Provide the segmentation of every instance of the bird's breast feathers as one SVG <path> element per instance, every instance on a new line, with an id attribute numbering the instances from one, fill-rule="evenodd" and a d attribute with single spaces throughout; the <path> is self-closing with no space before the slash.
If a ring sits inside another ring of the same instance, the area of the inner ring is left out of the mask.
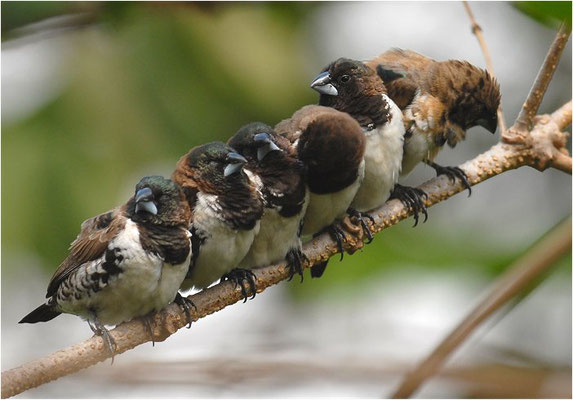
<path id="1" fill-rule="evenodd" d="M 367 138 L 366 150 L 364 155 L 365 165 L 365 173 L 363 182 L 353 202 L 352 206 L 360 211 L 366 211 L 379 206 L 387 200 L 400 174 L 403 153 L 404 135 L 405 131 L 402 114 L 398 107 L 384 94 L 390 107 L 391 120 L 371 131 L 365 131 Z"/>
<path id="2" fill-rule="evenodd" d="M 240 263 L 240 267 L 249 268 L 264 266 L 282 260 L 290 249 L 300 247 L 300 240 L 297 234 L 299 229 L 301 220 L 305 214 L 308 203 L 308 190 L 302 205 L 301 212 L 291 217 L 281 217 L 279 208 L 266 208 L 260 223 L 260 229 L 253 242 L 245 258 Z"/>
<path id="3" fill-rule="evenodd" d="M 249 180 L 254 185 L 259 196 L 265 201 L 262 191 L 263 189 L 263 184 L 262 180 L 259 175 L 246 168 L 244 169 L 243 169 Z"/>
<path id="4" fill-rule="evenodd" d="M 222 217 L 220 210 L 218 203 L 216 195 L 209 195 L 199 192 L 197 198 L 192 225 L 203 240 L 200 246 L 199 254 L 195 265 L 191 273 L 191 278 L 184 281 L 183 288 L 187 289 L 191 287 L 202 288 L 206 287 L 237 266 L 247 253 L 254 239 L 260 228 L 260 221 L 257 221 L 252 230 L 233 229 L 232 225 Z"/>
<path id="5" fill-rule="evenodd" d="M 406 175 L 420 162 L 425 159 L 433 160 L 445 142 L 446 138 L 444 136 L 446 129 L 446 110 L 444 104 L 437 98 L 429 94 L 424 94 L 418 91 L 414 100 L 404 111 L 404 124 L 409 127 L 409 132 L 405 140 L 402 175 Z"/>

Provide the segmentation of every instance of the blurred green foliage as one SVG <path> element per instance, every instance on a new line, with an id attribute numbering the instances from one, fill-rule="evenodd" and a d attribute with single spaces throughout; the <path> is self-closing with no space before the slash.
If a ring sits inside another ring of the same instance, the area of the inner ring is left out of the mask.
<path id="1" fill-rule="evenodd" d="M 37 22 L 50 17 L 67 13 L 71 11 L 74 6 L 74 2 L 56 1 L 32 1 L 28 2 L 18 1 L 2 2 L 1 6 L 2 10 L 1 17 L 3 38 L 5 38 L 5 34 L 15 29 L 25 25 Z"/>
<path id="2" fill-rule="evenodd" d="M 44 257 L 48 269 L 53 270 L 65 255 L 68 245 L 78 232 L 81 221 L 125 201 L 120 195 L 130 194 L 140 176 L 153 173 L 170 174 L 168 165 L 172 165 L 193 146 L 212 140 L 225 140 L 244 124 L 257 119 L 274 124 L 302 105 L 315 101 L 315 96 L 307 87 L 308 78 L 302 71 L 301 60 L 288 56 L 301 51 L 292 14 L 285 14 L 284 21 L 275 6 L 258 3 L 211 7 L 197 3 L 167 6 L 142 3 L 128 3 L 121 7 L 113 6 L 101 13 L 102 22 L 100 28 L 75 30 L 71 54 L 65 61 L 66 86 L 59 96 L 32 115 L 11 125 L 4 124 L 2 137 L 3 231 L 3 248 L 9 251 L 30 249 Z M 3 19 L 10 19 L 9 10 L 4 10 Z"/>
<path id="3" fill-rule="evenodd" d="M 305 38 L 298 27 L 317 5 L 309 3 L 10 3 L 2 2 L 2 32 L 48 16 L 69 12 L 90 13 L 97 26 L 79 28 L 71 32 L 70 50 L 64 60 L 65 86 L 59 95 L 27 118 L 2 126 L 2 258 L 21 252 L 37 254 L 44 263 L 47 273 L 51 273 L 67 253 L 66 249 L 77 233 L 82 221 L 126 201 L 139 177 L 149 174 L 169 174 L 180 156 L 196 145 L 213 140 L 225 140 L 244 124 L 256 120 L 274 124 L 305 104 L 316 103 L 317 95 L 307 87 L 311 77 L 305 69 Z M 476 242 L 474 233 L 461 227 L 455 236 L 436 235 L 434 226 L 427 224 L 412 230 L 407 222 L 383 232 L 365 250 L 348 257 L 341 264 L 333 257 L 324 278 L 307 285 L 289 285 L 299 294 L 314 292 L 338 283 L 345 284 L 362 281 L 386 268 L 408 265 L 424 265 L 430 268 L 452 268 L 468 265 L 492 274 L 498 273 L 522 250 L 491 245 L 486 238 Z"/>
<path id="4" fill-rule="evenodd" d="M 564 21 L 571 28 L 572 14 L 572 5 L 571 1 L 520 1 L 518 2 L 512 3 L 515 7 L 527 15 L 541 23 L 551 27 L 556 28 Z"/>

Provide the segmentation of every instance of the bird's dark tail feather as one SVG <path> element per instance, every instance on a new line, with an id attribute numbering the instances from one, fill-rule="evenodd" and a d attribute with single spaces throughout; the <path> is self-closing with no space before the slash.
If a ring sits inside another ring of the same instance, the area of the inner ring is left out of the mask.
<path id="1" fill-rule="evenodd" d="M 61 314 L 61 312 L 56 310 L 54 305 L 43 304 L 37 308 L 24 317 L 19 323 L 30 323 L 45 322 L 51 320 Z"/>

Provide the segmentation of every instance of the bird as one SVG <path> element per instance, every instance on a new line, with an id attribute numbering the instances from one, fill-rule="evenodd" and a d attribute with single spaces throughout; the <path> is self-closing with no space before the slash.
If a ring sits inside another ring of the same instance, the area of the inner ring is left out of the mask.
<path id="1" fill-rule="evenodd" d="M 301 226 L 308 204 L 308 194 L 305 181 L 303 164 L 297 159 L 296 150 L 287 139 L 276 134 L 272 127 L 262 122 L 252 122 L 242 127 L 226 143 L 247 159 L 244 169 L 247 174 L 253 177 L 262 196 L 265 206 L 264 212 L 260 222 L 260 229 L 247 254 L 239 264 L 240 267 L 247 269 L 264 266 L 286 259 L 290 272 L 290 280 L 297 272 L 303 280 L 303 265 L 305 258 L 300 237 Z"/>
<path id="2" fill-rule="evenodd" d="M 141 179 L 135 187 L 135 194 L 125 204 L 83 222 L 80 233 L 71 245 L 69 254 L 59 267 L 49 282 L 46 296 L 47 301 L 23 318 L 19 323 L 33 323 L 49 321 L 62 313 L 75 314 L 86 320 L 94 333 L 102 337 L 113 357 L 117 345 L 104 325 L 114 325 L 161 310 L 173 300 L 185 308 L 186 304 L 178 292 L 180 286 L 187 273 L 191 252 L 190 233 L 188 229 L 191 212 L 181 188 L 171 180 L 158 176 L 149 176 Z"/>
<path id="3" fill-rule="evenodd" d="M 468 129 L 475 126 L 481 126 L 493 134 L 497 128 L 497 111 L 501 98 L 499 83 L 488 72 L 465 61 L 455 60 L 437 61 L 410 50 L 394 48 L 364 63 L 377 72 L 387 89 L 390 97 L 403 112 L 406 129 L 406 136 L 402 169 L 402 175 L 407 175 L 421 161 L 432 167 L 438 175 L 446 174 L 453 183 L 458 177 L 471 195 L 471 188 L 466 175 L 459 167 L 441 166 L 432 161 L 446 143 L 453 148 L 459 142 L 464 140 Z"/>
<path id="4" fill-rule="evenodd" d="M 248 161 L 234 149 L 221 142 L 211 142 L 193 148 L 179 160 L 170 178 L 182 187 L 191 210 L 192 218 L 189 228 L 192 235 L 192 255 L 188 272 L 181 288 L 186 291 L 191 288 L 202 289 L 219 280 L 229 280 L 242 287 L 243 298 L 248 299 L 244 281 L 248 282 L 251 288 L 255 287 L 252 273 L 248 270 L 238 267 L 239 262 L 245 257 L 260 229 L 260 222 L 264 208 L 263 200 L 254 181 L 247 175 L 243 168 Z"/>
<path id="5" fill-rule="evenodd" d="M 366 143 L 364 156 L 365 164 L 364 178 L 349 208 L 349 213 L 359 220 L 370 242 L 372 235 L 363 217 L 372 218 L 367 212 L 381 205 L 388 200 L 398 180 L 401 170 L 405 129 L 402 114 L 399 108 L 388 96 L 383 82 L 373 70 L 360 61 L 346 58 L 339 58 L 327 66 L 312 82 L 310 86 L 320 93 L 319 105 L 331 107 L 349 114 L 359 123 L 366 138 Z"/>
<path id="6" fill-rule="evenodd" d="M 275 131 L 289 140 L 296 149 L 298 158 L 305 166 L 305 178 L 309 193 L 308 206 L 303 221 L 301 234 L 306 237 L 328 231 L 337 243 L 342 257 L 343 253 L 342 244 L 344 233 L 340 225 L 364 178 L 364 155 L 366 139 L 358 122 L 348 114 L 328 107 L 313 105 L 307 105 L 298 110 L 290 117 L 278 123 L 275 127 Z M 327 260 L 311 266 L 311 277 L 316 278 L 322 276 L 327 264 Z"/>

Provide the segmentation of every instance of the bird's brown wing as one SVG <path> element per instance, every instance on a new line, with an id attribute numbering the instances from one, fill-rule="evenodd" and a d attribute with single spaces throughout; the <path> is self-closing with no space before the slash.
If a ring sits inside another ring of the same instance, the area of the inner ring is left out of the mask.
<path id="1" fill-rule="evenodd" d="M 115 209 L 87 220 L 82 223 L 80 233 L 70 246 L 70 252 L 67 258 L 62 262 L 50 281 L 48 288 L 46 297 L 50 297 L 55 294 L 58 287 L 69 275 L 83 264 L 90 261 L 100 258 L 104 253 L 109 243 L 125 225 L 126 219 L 123 212 L 123 208 L 117 208 Z"/>
<path id="2" fill-rule="evenodd" d="M 425 85 L 424 77 L 436 62 L 433 60 L 410 50 L 392 49 L 364 63 L 369 67 L 375 70 L 384 83 L 388 91 L 388 96 L 397 104 L 400 109 L 403 109 L 410 105 L 414 98 L 419 88 Z"/>
<path id="3" fill-rule="evenodd" d="M 335 116 L 340 114 L 341 112 L 329 107 L 327 107 L 316 105 L 307 105 L 295 112 L 291 117 L 280 122 L 276 125 L 274 129 L 276 133 L 283 137 L 285 137 L 292 143 L 299 139 L 302 132 L 313 122 L 318 118 L 327 117 L 328 115 Z"/>

